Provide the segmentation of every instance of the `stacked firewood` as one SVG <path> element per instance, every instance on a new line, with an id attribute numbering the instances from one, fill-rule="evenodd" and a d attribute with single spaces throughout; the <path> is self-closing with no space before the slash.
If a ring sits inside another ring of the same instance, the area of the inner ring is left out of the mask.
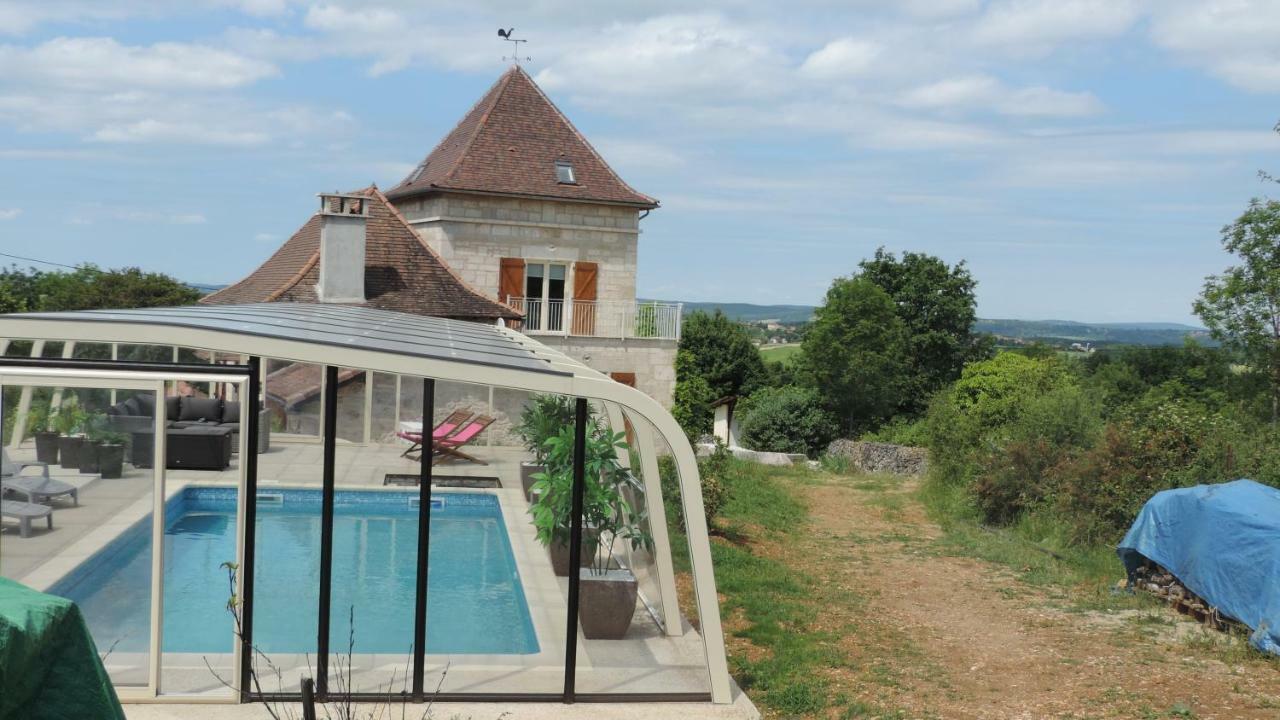
<path id="1" fill-rule="evenodd" d="M 1218 609 L 1188 589 L 1171 573 L 1156 563 L 1147 562 L 1135 570 L 1132 582 L 1133 589 L 1144 591 L 1165 600 L 1181 614 L 1187 615 L 1216 630 L 1225 631 L 1242 627 L 1238 622 L 1221 614 Z"/>

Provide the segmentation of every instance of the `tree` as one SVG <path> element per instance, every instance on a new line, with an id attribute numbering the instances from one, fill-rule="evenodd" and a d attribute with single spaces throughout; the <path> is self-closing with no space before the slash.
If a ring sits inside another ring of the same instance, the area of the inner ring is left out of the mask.
<path id="1" fill-rule="evenodd" d="M 33 268 L 23 271 L 15 267 L 0 271 L 0 309 L 6 312 L 27 311 L 59 311 L 83 309 L 157 307 L 192 304 L 202 296 L 200 292 L 165 274 L 144 272 L 136 267 L 104 271 L 92 265 L 84 265 L 72 271 L 41 271 Z"/>
<path id="2" fill-rule="evenodd" d="M 688 351 L 678 351 L 675 363 L 677 381 L 674 390 L 672 414 L 692 442 L 703 436 L 712 432 L 714 415 L 711 405 L 718 398 L 710 388 L 705 379 L 695 372 L 693 354 Z"/>
<path id="3" fill-rule="evenodd" d="M 974 333 L 972 329 L 976 319 L 975 281 L 963 261 L 950 267 L 941 259 L 927 254 L 907 252 L 899 259 L 882 247 L 876 250 L 874 258 L 860 262 L 860 276 L 876 284 L 891 298 L 907 333 L 906 352 L 909 370 L 897 410 L 910 415 L 918 415 L 926 408 L 929 397 L 958 378 L 965 363 L 989 357 L 993 346 L 990 335 Z"/>
<path id="4" fill-rule="evenodd" d="M 1207 277 L 1201 296 L 1193 303 L 1194 310 L 1215 338 L 1225 346 L 1241 353 L 1252 368 L 1269 379 L 1271 398 L 1271 421 L 1274 426 L 1280 418 L 1280 202 L 1255 199 L 1240 217 L 1222 230 L 1222 244 L 1225 250 L 1241 259 L 1241 264 L 1230 267 L 1222 274 Z"/>
<path id="5" fill-rule="evenodd" d="M 727 396 L 745 396 L 761 383 L 765 376 L 764 364 L 745 327 L 731 320 L 717 309 L 714 314 L 697 311 L 684 318 L 678 348 L 678 353 L 689 353 L 683 368 L 677 366 L 677 384 L 696 376 L 705 381 L 714 399 Z"/>
<path id="6" fill-rule="evenodd" d="M 824 408 L 821 396 L 815 388 L 787 386 L 761 388 L 739 404 L 736 414 L 740 415 L 739 425 L 744 444 L 751 449 L 773 452 L 802 453 L 816 458 L 835 437 L 838 428 L 836 419 Z"/>
<path id="7" fill-rule="evenodd" d="M 840 419 L 846 431 L 855 433 L 873 429 L 892 415 L 899 402 L 907 372 L 907 335 L 904 323 L 897 315 L 893 301 L 887 293 L 867 278 L 855 276 L 850 278 L 837 278 L 828 291 L 823 304 L 816 309 L 814 319 L 803 343 L 799 362 L 801 372 L 826 399 L 827 405 Z"/>

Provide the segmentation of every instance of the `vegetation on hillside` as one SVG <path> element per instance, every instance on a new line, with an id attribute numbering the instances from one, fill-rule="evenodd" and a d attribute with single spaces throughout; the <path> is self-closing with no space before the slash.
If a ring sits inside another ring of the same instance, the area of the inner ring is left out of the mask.
<path id="1" fill-rule="evenodd" d="M 16 267 L 0 270 L 0 313 L 175 306 L 195 303 L 201 296 L 200 292 L 164 274 L 145 272 L 136 267 L 105 270 L 87 264 L 70 271 L 45 271 L 32 268 L 21 270 Z"/>

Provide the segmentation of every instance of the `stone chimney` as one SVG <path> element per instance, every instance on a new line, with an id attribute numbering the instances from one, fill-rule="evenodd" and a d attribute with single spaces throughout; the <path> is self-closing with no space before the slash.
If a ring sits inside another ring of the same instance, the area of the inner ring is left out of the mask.
<path id="1" fill-rule="evenodd" d="M 319 251 L 320 258 L 319 282 L 316 289 L 320 303 L 365 303 L 365 272 L 366 224 L 369 198 L 362 195 L 321 194 Z"/>

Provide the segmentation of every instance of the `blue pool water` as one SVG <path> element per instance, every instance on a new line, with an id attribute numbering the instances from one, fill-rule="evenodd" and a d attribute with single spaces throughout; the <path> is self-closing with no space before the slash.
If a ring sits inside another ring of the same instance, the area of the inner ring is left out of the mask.
<path id="1" fill-rule="evenodd" d="M 538 645 L 496 496 L 476 493 L 433 493 L 430 539 L 427 652 L 432 653 L 520 654 L 538 652 Z M 349 612 L 355 613 L 355 653 L 409 653 L 412 644 L 417 536 L 417 492 L 338 491 L 335 496 L 331 651 L 346 652 L 350 629 Z M 169 501 L 166 511 L 163 646 L 165 652 L 230 652 L 233 643 L 232 622 L 226 607 L 230 589 L 222 562 L 236 559 L 236 489 L 189 488 Z M 254 641 L 264 652 L 315 653 L 319 574 L 320 490 L 271 490 L 259 496 L 254 601 Z M 143 651 L 149 645 L 151 524 L 149 516 L 62 579 L 50 592 L 78 602 L 100 650 Z"/>

